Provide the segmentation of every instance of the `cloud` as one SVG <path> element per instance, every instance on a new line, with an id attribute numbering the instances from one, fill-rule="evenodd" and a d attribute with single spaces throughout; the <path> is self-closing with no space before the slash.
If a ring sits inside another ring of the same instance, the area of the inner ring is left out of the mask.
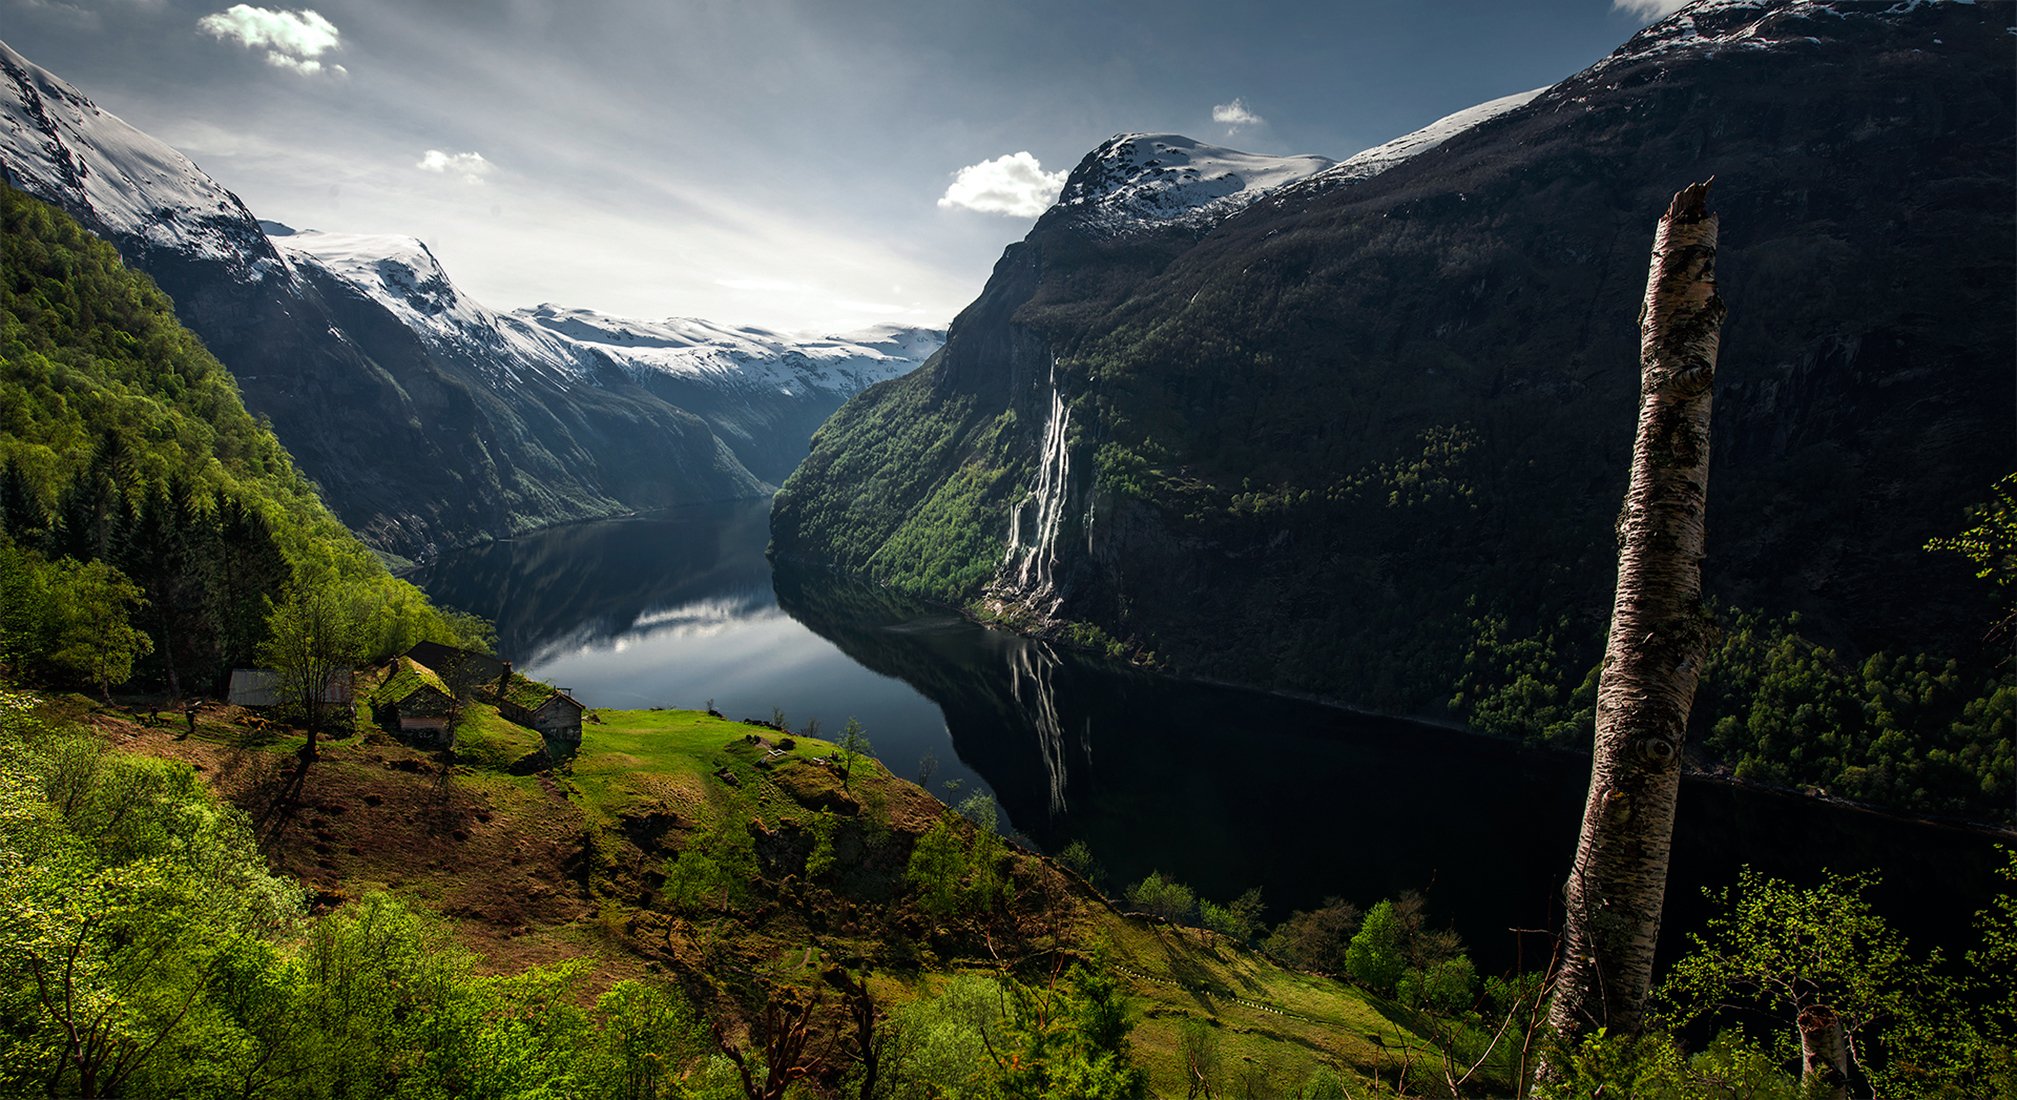
<path id="1" fill-rule="evenodd" d="M 940 208 L 961 208 L 1020 217 L 1034 217 L 1042 214 L 1056 199 L 1066 180 L 1065 172 L 1044 173 L 1038 159 L 1025 150 L 961 168 L 937 204 Z"/>
<path id="2" fill-rule="evenodd" d="M 421 170 L 441 174 L 457 174 L 465 183 L 480 184 L 484 182 L 484 177 L 494 170 L 494 165 L 477 152 L 449 153 L 436 149 L 429 149 L 415 166 Z"/>
<path id="3" fill-rule="evenodd" d="M 1261 125 L 1265 123 L 1265 119 L 1251 111 L 1238 96 L 1229 103 L 1217 105 L 1212 108 L 1212 118 L 1214 122 L 1225 124 L 1232 130 L 1236 130 L 1243 126 Z"/>
<path id="4" fill-rule="evenodd" d="M 1613 0 L 1613 9 L 1651 20 L 1666 16 L 1685 6 L 1691 0 Z"/>
<path id="5" fill-rule="evenodd" d="M 293 11 L 265 9 L 238 3 L 225 11 L 203 17 L 197 24 L 200 30 L 222 40 L 234 40 L 245 47 L 266 50 L 265 59 L 271 65 L 306 75 L 327 71 L 336 75 L 347 74 L 345 66 L 325 63 L 319 58 L 326 52 L 340 48 L 340 33 L 337 27 L 314 10 Z"/>

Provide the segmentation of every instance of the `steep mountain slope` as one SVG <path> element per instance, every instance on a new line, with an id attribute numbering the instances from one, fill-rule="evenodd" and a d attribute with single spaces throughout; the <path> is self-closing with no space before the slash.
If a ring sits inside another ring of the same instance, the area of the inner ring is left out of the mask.
<path id="1" fill-rule="evenodd" d="M 1545 642 L 1579 679 L 1604 631 L 1637 382 L 1635 318 L 1653 221 L 1678 186 L 1714 174 L 1723 228 L 1721 283 L 1731 305 L 1718 384 L 1708 584 L 1723 601 L 1803 617 L 1810 636 L 1857 653 L 1888 647 L 1963 653 L 1985 619 L 1966 572 L 1920 551 L 2011 467 L 2013 144 L 2011 4 L 1718 1 L 1694 4 L 1558 86 L 1477 108 L 1384 147 L 1276 189 L 1201 225 L 1142 222 L 1124 235 L 1084 217 L 1098 202 L 1057 205 L 1004 258 L 926 371 L 869 390 L 836 414 L 776 501 L 776 550 L 1089 641 L 1108 634 L 1195 672 L 1407 711 L 1441 711 L 1486 633 Z M 1111 142 L 1075 171 L 1066 195 L 1094 193 L 1115 175 Z"/>
<path id="2" fill-rule="evenodd" d="M 532 317 L 504 317 L 461 296 L 424 245 L 410 239 L 298 233 L 274 224 L 272 239 L 241 203 L 179 154 L 99 109 L 75 89 L 0 45 L 0 177 L 71 212 L 171 293 L 180 316 L 236 374 L 250 409 L 266 416 L 341 518 L 381 550 L 408 557 L 541 525 L 698 501 L 762 495 L 796 463 L 813 426 L 853 391 L 915 365 L 934 343 L 933 333 L 908 330 L 803 346 L 767 333 L 692 340 L 692 348 L 718 351 L 716 370 L 681 373 L 548 328 Z M 630 323 L 600 319 L 601 327 L 617 332 Z"/>
<path id="3" fill-rule="evenodd" d="M 424 636 L 455 642 L 464 625 L 443 617 L 412 584 L 390 577 L 384 565 L 327 510 L 268 427 L 248 412 L 230 375 L 176 319 L 166 296 L 64 212 L 0 183 L 0 516 L 0 656 L 14 677 L 63 680 L 91 667 L 101 687 L 118 685 L 129 674 L 171 690 L 221 691 L 228 671 L 251 663 L 267 633 L 268 609 L 307 585 L 371 610 L 358 642 L 372 652 L 397 652 Z M 84 563 L 117 569 L 124 580 L 72 587 Z M 136 662 L 104 657 L 130 644 L 111 622 L 126 620 L 149 641 L 131 648 Z M 127 581 L 138 600 L 117 594 Z"/>

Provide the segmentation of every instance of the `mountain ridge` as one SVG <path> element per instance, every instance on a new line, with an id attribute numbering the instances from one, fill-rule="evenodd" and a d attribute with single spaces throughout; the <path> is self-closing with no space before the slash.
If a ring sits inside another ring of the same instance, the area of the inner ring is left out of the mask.
<path id="1" fill-rule="evenodd" d="M 427 558 L 442 550 L 547 525 L 706 501 L 763 496 L 790 471 L 817 423 L 855 389 L 916 366 L 933 346 L 933 329 L 910 330 L 862 344 L 717 327 L 724 345 L 708 369 L 673 376 L 621 351 L 557 335 L 530 317 L 492 311 L 463 296 L 423 242 L 350 234 L 337 262 L 313 254 L 334 236 L 256 220 L 240 201 L 179 153 L 97 107 L 87 96 L 0 43 L 0 176 L 76 215 L 170 293 L 182 318 L 236 375 L 249 407 L 265 416 L 344 522 L 393 559 Z"/>

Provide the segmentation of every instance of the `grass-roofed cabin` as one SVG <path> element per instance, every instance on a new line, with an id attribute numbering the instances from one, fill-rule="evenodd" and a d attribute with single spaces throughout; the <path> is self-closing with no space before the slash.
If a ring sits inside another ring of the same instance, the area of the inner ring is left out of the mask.
<path id="1" fill-rule="evenodd" d="M 409 657 L 403 656 L 395 659 L 384 681 L 371 697 L 373 718 L 381 725 L 395 729 L 415 742 L 444 743 L 449 736 L 457 710 L 455 697 L 443 679 L 431 669 Z"/>
<path id="2" fill-rule="evenodd" d="M 516 673 L 510 673 L 498 698 L 497 704 L 500 715 L 509 721 L 537 730 L 548 742 L 571 748 L 580 746 L 582 734 L 582 718 L 585 707 L 567 692 Z"/>

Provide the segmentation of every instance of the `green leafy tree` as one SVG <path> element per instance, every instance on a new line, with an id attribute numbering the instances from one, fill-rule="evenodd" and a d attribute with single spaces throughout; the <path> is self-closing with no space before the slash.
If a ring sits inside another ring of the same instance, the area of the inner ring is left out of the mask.
<path id="1" fill-rule="evenodd" d="M 1182 921 L 1190 917 L 1196 908 L 1196 897 L 1191 888 L 1173 879 L 1166 878 L 1157 871 L 1152 872 L 1125 892 L 1127 903 L 1138 911 L 1169 921 Z"/>
<path id="2" fill-rule="evenodd" d="M 1264 926 L 1261 919 L 1265 909 L 1260 888 L 1256 887 L 1248 890 L 1224 906 L 1204 899 L 1199 900 L 1200 918 L 1205 927 L 1242 943 L 1252 942 Z"/>
<path id="3" fill-rule="evenodd" d="M 297 583 L 280 601 L 271 605 L 267 623 L 267 637 L 259 656 L 277 675 L 281 698 L 298 713 L 309 733 L 304 755 L 316 756 L 317 735 L 331 706 L 326 699 L 332 684 L 349 675 L 364 654 L 363 629 L 348 590 L 327 575 Z"/>
<path id="4" fill-rule="evenodd" d="M 134 661 L 152 650 L 152 642 L 144 632 L 132 624 L 132 617 L 146 603 L 139 588 L 103 560 L 80 563 L 66 562 L 58 564 L 52 596 L 56 619 L 51 660 L 57 667 L 90 681 L 108 702 L 110 688 L 131 678 Z"/>
<path id="5" fill-rule="evenodd" d="M 686 1067 L 703 1058 L 710 1047 L 704 1026 L 676 990 L 654 983 L 626 980 L 617 982 L 596 1000 L 596 1036 L 588 1076 L 599 1100 L 655 1100 L 669 1094 Z"/>
<path id="6" fill-rule="evenodd" d="M 1351 978 L 1380 993 L 1392 993 L 1406 969 L 1406 960 L 1402 952 L 1403 929 L 1392 902 L 1384 899 L 1367 912 L 1359 930 L 1351 939 L 1345 954 L 1345 971 Z"/>
<path id="7" fill-rule="evenodd" d="M 919 906 L 929 915 L 943 919 L 957 914 L 962 908 L 961 888 L 968 868 L 967 851 L 956 826 L 949 819 L 940 819 L 916 843 L 906 866 L 905 879 L 914 892 Z"/>
<path id="8" fill-rule="evenodd" d="M 1968 517 L 1973 525 L 1956 535 L 1937 537 L 1926 542 L 1926 550 L 1957 553 L 1968 559 L 1977 568 L 1976 576 L 1995 585 L 2004 606 L 1999 611 L 2000 617 L 1992 628 L 1992 634 L 2007 633 L 2017 615 L 2017 471 L 1999 480 L 1992 488 L 1989 501 L 1970 508 Z"/>
<path id="9" fill-rule="evenodd" d="M 830 872 L 837 863 L 835 844 L 837 819 L 831 811 L 824 809 L 814 816 L 810 829 L 814 843 L 805 863 L 805 874 L 808 879 L 816 879 Z"/>
<path id="10" fill-rule="evenodd" d="M 228 980 L 265 969 L 265 944 L 291 926 L 301 910 L 301 890 L 270 875 L 242 814 L 211 799 L 186 765 L 109 753 L 102 742 L 83 734 L 38 729 L 20 697 L 0 697 L 0 995 L 13 1022 L 0 1039 L 0 1083 L 75 1096 L 182 1095 L 221 1076 L 231 1053 L 247 1046 L 246 1032 L 230 1013 Z"/>
<path id="11" fill-rule="evenodd" d="M 836 744 L 837 748 L 837 758 L 844 789 L 848 786 L 852 770 L 859 759 L 872 754 L 872 748 L 860 722 L 851 716 L 847 721 Z"/>
<path id="12" fill-rule="evenodd" d="M 1747 1006 L 1775 1025 L 1775 1055 L 1787 1064 L 1802 1064 L 1802 1049 L 1791 1037 L 1806 1035 L 1808 1046 L 1823 1041 L 1810 1036 L 1822 1016 L 1838 1021 L 1845 1055 L 1856 1074 L 1870 1081 L 1883 1064 L 1874 1050 L 1927 1009 L 1934 983 L 1926 966 L 1910 957 L 1906 941 L 1869 904 L 1863 893 L 1876 881 L 1873 874 L 1825 875 L 1819 885 L 1803 888 L 1744 869 L 1735 887 L 1711 893 L 1719 908 L 1703 934 L 1690 935 L 1691 952 L 1673 967 L 1660 991 L 1665 1023 L 1679 1028 L 1723 1007 Z M 1815 1057 L 1832 1059 L 1830 1051 L 1809 1049 L 1807 1064 Z M 1818 1081 L 1832 1076 L 1825 1066 L 1807 1074 Z"/>
<path id="13" fill-rule="evenodd" d="M 1076 964 L 1044 988 L 1012 988 L 1003 1044 L 995 1053 L 1003 1095 L 1014 1100 L 1136 1100 L 1147 1095 L 1147 1074 L 1133 1062 L 1127 1039 L 1133 1026 L 1117 984 L 1110 975 L 1084 964 Z"/>

